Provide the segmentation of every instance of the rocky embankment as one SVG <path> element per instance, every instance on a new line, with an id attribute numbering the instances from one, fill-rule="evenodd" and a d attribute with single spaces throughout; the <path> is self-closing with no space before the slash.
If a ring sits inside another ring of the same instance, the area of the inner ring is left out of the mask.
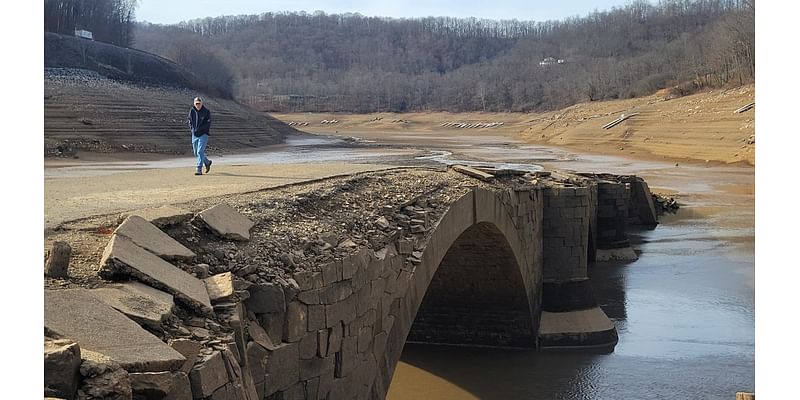
<path id="1" fill-rule="evenodd" d="M 191 153 L 186 117 L 193 97 L 203 94 L 190 89 L 115 80 L 90 70 L 69 68 L 46 68 L 44 72 L 45 156 L 74 157 L 79 151 L 184 154 Z M 209 152 L 214 153 L 242 151 L 282 142 L 284 135 L 294 132 L 293 128 L 227 99 L 206 97 L 206 106 L 212 111 L 213 119 Z"/>

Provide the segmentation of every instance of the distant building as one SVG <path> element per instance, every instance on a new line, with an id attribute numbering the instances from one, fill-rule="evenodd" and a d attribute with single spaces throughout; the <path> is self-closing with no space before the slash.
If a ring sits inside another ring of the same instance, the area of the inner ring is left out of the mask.
<path id="1" fill-rule="evenodd" d="M 81 30 L 75 30 L 74 36 L 78 37 L 93 40 L 93 35 L 91 31 Z"/>
<path id="2" fill-rule="evenodd" d="M 562 59 L 557 59 L 553 57 L 547 57 L 540 61 L 539 64 L 541 66 L 548 66 L 553 65 L 564 64 L 566 60 Z"/>

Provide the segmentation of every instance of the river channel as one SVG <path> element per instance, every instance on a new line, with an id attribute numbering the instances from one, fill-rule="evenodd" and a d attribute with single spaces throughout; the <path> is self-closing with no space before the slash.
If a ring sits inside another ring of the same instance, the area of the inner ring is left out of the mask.
<path id="1" fill-rule="evenodd" d="M 389 391 L 388 399 L 733 399 L 737 391 L 753 391 L 755 383 L 755 275 L 754 238 L 755 171 L 753 167 L 641 160 L 613 156 L 580 154 L 547 147 L 528 145 L 503 137 L 436 136 L 431 133 L 407 134 L 364 145 L 339 139 L 294 139 L 275 151 L 215 158 L 215 165 L 224 165 L 343 161 L 363 163 L 433 165 L 461 162 L 499 165 L 528 170 L 553 169 L 638 175 L 646 179 L 652 191 L 674 195 L 682 206 L 676 214 L 662 217 L 656 229 L 630 233 L 630 239 L 640 258 L 632 263 L 590 263 L 589 272 L 596 298 L 619 332 L 619 342 L 612 352 L 570 351 L 529 351 L 406 344 Z M 140 162 L 113 162 L 45 168 L 45 179 L 112 174 L 133 169 L 156 169 L 192 166 L 191 158 Z"/>

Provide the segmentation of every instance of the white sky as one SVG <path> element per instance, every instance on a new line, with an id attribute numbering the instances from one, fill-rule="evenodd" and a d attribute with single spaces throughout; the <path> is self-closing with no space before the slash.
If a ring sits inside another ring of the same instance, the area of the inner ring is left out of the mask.
<path id="1" fill-rule="evenodd" d="M 628 4 L 628 0 L 504 0 L 495 1 L 459 0 L 408 0 L 400 1 L 370 0 L 276 0 L 272 1 L 244 0 L 169 0 L 140 0 L 136 13 L 136 20 L 162 24 L 170 24 L 192 19 L 225 15 L 260 14 L 266 12 L 293 11 L 305 11 L 309 13 L 320 10 L 327 14 L 358 13 L 367 16 L 377 16 L 401 18 L 424 17 L 430 16 L 471 17 L 500 20 L 505 19 L 531 20 L 535 21 L 560 20 L 575 16 L 584 16 L 596 10 L 602 11 Z"/>

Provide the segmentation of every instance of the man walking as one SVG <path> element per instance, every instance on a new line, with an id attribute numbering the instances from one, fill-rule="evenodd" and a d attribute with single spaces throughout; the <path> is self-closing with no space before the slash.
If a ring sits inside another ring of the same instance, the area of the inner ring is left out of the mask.
<path id="1" fill-rule="evenodd" d="M 192 133 L 192 142 L 193 152 L 196 157 L 196 170 L 195 175 L 203 175 L 202 167 L 205 166 L 205 173 L 209 173 L 212 161 L 206 158 L 205 151 L 207 145 L 211 120 L 211 113 L 203 104 L 202 98 L 196 97 L 192 108 L 190 109 L 188 117 L 188 123 Z"/>

